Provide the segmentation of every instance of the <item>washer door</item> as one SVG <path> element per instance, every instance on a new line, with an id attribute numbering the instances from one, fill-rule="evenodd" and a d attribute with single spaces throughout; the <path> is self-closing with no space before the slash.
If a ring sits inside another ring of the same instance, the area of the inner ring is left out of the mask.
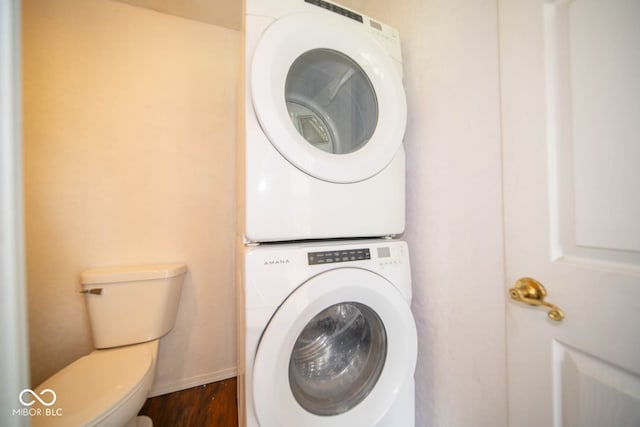
<path id="1" fill-rule="evenodd" d="M 348 183 L 365 180 L 381 171 L 393 158 L 401 146 L 406 124 L 406 100 L 401 78 L 393 62 L 376 42 L 362 29 L 340 16 L 318 14 L 298 13 L 277 20 L 267 28 L 259 40 L 251 64 L 251 90 L 253 105 L 262 129 L 276 149 L 294 166 L 312 176 L 329 182 Z"/>
<path id="2" fill-rule="evenodd" d="M 261 425 L 276 426 L 334 427 L 338 426 L 375 425 L 388 411 L 395 402 L 397 392 L 405 382 L 410 381 L 415 369 L 417 350 L 417 338 L 415 324 L 408 305 L 394 286 L 384 278 L 370 271 L 354 268 L 340 268 L 319 274 L 297 288 L 284 302 L 271 319 L 259 343 L 254 365 L 253 389 L 256 414 Z"/>

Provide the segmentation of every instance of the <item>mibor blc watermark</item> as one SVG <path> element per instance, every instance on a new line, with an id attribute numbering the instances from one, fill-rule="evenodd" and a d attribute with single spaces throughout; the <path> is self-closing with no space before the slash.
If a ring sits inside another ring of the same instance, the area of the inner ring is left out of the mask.
<path id="1" fill-rule="evenodd" d="M 20 393 L 18 397 L 19 402 L 24 406 L 18 409 L 13 409 L 13 415 L 18 416 L 41 417 L 39 416 L 56 417 L 62 416 L 62 408 L 58 407 L 53 407 L 57 399 L 56 393 L 51 389 L 44 389 L 38 394 L 30 389 L 23 389 Z"/>

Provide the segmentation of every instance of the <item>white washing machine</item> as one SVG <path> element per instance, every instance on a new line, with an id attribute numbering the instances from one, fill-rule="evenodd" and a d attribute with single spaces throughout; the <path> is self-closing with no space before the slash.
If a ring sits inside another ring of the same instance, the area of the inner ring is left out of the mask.
<path id="1" fill-rule="evenodd" d="M 241 285 L 238 294 L 240 334 L 238 357 L 238 405 L 240 426 L 253 427 L 414 427 L 414 373 L 417 355 L 417 338 L 415 324 L 410 310 L 411 282 L 408 248 L 403 241 L 378 239 L 322 243 L 265 245 L 244 248 Z"/>
<path id="2" fill-rule="evenodd" d="M 245 0 L 245 35 L 244 80 L 241 112 L 239 179 L 241 183 L 242 234 L 246 242 L 256 242 L 355 237 L 394 236 L 404 232 L 405 196 L 405 154 L 402 143 L 406 124 L 406 100 L 402 80 L 402 67 L 399 35 L 395 29 L 361 14 L 323 0 Z"/>

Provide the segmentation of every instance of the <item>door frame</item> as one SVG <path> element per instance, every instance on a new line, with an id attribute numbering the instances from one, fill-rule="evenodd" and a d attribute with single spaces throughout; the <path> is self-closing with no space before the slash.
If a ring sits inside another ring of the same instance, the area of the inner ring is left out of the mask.
<path id="1" fill-rule="evenodd" d="M 19 392 L 29 386 L 28 333 L 26 315 L 26 294 L 23 215 L 21 81 L 21 16 L 20 1 L 0 1 L 0 190 L 0 284 L 0 325 L 1 331 L 0 376 L 4 379 L 0 387 L 0 424 L 11 427 L 28 425 L 29 417 L 13 416 L 13 409 L 17 409 Z"/>

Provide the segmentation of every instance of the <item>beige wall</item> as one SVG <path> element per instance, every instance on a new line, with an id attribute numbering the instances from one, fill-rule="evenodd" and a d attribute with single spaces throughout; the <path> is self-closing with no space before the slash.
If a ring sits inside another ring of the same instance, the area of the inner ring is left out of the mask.
<path id="1" fill-rule="evenodd" d="M 234 180 L 235 132 L 235 86 L 238 75 L 241 33 L 106 0 L 25 0 L 23 4 L 24 141 L 29 321 L 32 381 L 34 385 L 92 349 L 84 303 L 79 293 L 78 275 L 84 268 L 111 265 L 183 261 L 189 266 L 175 327 L 161 342 L 155 393 L 167 391 L 234 375 L 235 369 L 235 305 L 234 282 L 235 187 Z"/>

